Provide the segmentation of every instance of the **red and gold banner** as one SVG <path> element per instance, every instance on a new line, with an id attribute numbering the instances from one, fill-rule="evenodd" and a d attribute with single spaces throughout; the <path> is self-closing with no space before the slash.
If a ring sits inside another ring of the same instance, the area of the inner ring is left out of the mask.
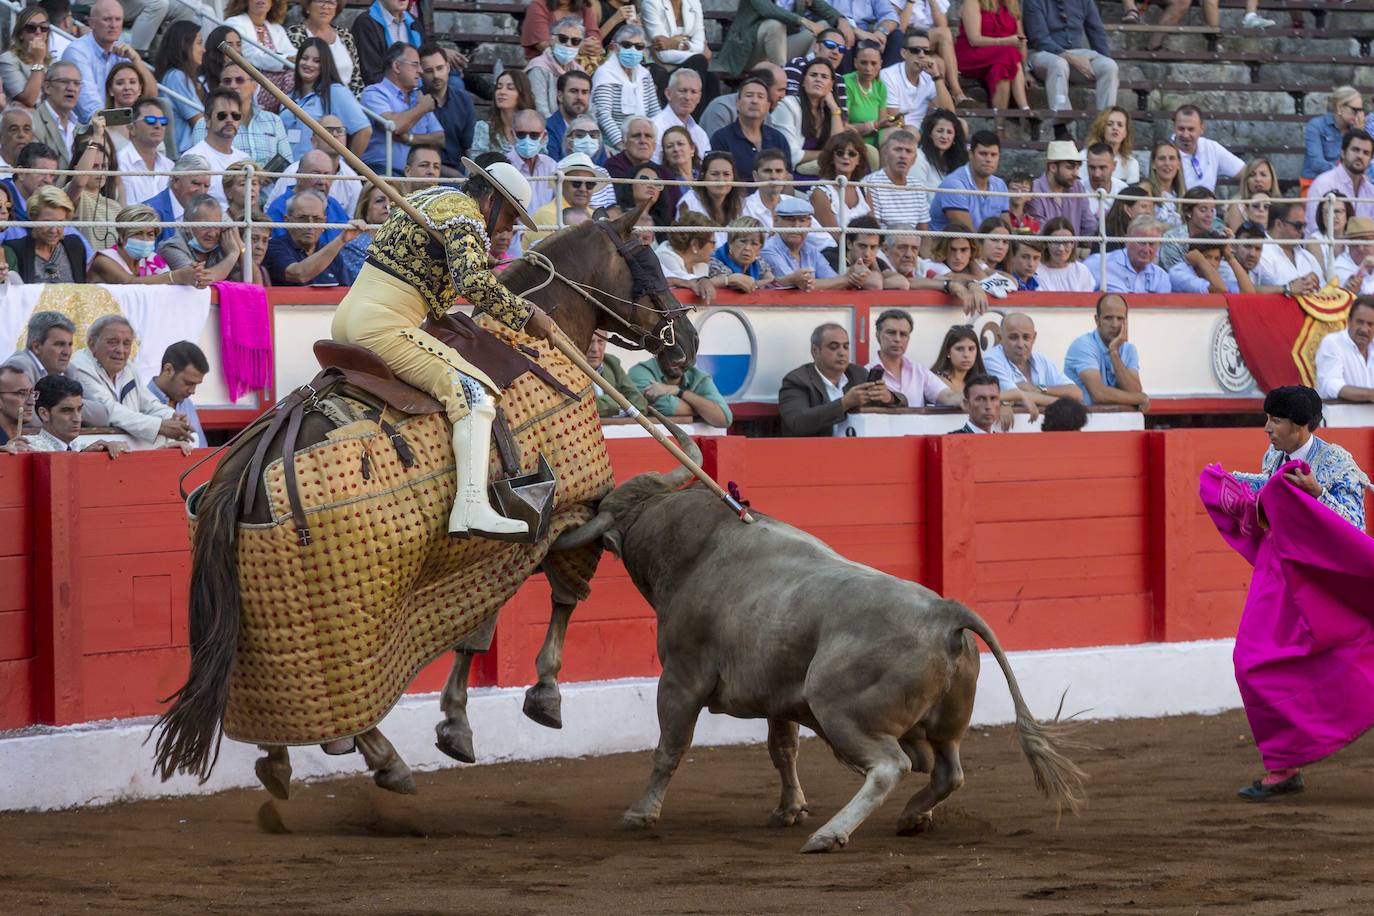
<path id="1" fill-rule="evenodd" d="M 1275 295 L 1227 296 L 1229 318 L 1236 340 L 1246 364 L 1260 389 L 1266 392 L 1280 386 L 1297 384 L 1315 386 L 1315 356 L 1318 345 L 1327 334 L 1344 329 L 1350 305 L 1354 298 L 1349 292 L 1333 285 L 1311 295 L 1291 298 Z"/>

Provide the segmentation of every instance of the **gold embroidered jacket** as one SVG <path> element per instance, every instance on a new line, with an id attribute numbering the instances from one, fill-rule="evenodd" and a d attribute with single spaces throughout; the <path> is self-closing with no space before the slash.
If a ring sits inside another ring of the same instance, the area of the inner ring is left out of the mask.
<path id="1" fill-rule="evenodd" d="M 488 266 L 489 242 L 480 210 L 470 197 L 453 188 L 438 186 L 409 194 L 408 199 L 445 238 L 442 246 L 400 209 L 394 207 L 385 223 L 375 233 L 367 254 L 371 261 L 417 289 L 435 316 L 446 314 L 460 295 L 479 311 L 484 311 L 513 329 L 522 329 L 531 312 L 532 306 L 498 282 Z"/>

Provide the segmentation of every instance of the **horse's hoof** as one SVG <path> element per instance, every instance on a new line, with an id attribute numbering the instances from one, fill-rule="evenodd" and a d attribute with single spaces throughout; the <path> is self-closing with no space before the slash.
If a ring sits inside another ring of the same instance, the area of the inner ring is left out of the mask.
<path id="1" fill-rule="evenodd" d="M 779 808 L 771 812 L 768 823 L 769 827 L 789 827 L 803 823 L 810 817 L 810 810 L 808 806 L 802 805 L 785 809 Z"/>
<path id="2" fill-rule="evenodd" d="M 275 761 L 270 757 L 263 757 L 255 760 L 255 772 L 260 782 L 273 797 L 282 800 L 288 800 L 289 794 L 291 769 L 289 764 L 284 764 Z"/>
<path id="3" fill-rule="evenodd" d="M 800 851 L 804 853 L 818 853 L 834 851 L 844 846 L 847 838 L 834 836 L 821 832 L 817 832 L 810 837 Z"/>
<path id="4" fill-rule="evenodd" d="M 451 720 L 447 720 L 436 725 L 436 748 L 446 755 L 460 762 L 470 764 L 475 763 L 475 753 L 470 730 Z"/>
<path id="5" fill-rule="evenodd" d="M 291 832 L 284 823 L 274 802 L 269 800 L 261 805 L 257 812 L 256 823 L 261 831 L 271 834 L 287 834 Z"/>
<path id="6" fill-rule="evenodd" d="M 621 821 L 621 827 L 630 830 L 640 830 L 652 828 L 657 822 L 659 816 L 630 809 L 623 814 Z"/>
<path id="7" fill-rule="evenodd" d="M 348 737 L 328 742 L 320 745 L 321 749 L 326 755 L 335 756 L 340 756 L 352 753 L 356 750 L 356 740 L 352 737 Z"/>
<path id="8" fill-rule="evenodd" d="M 374 775 L 374 781 L 379 787 L 396 793 L 409 795 L 418 794 L 418 789 L 408 766 L 398 761 L 378 770 Z"/>
<path id="9" fill-rule="evenodd" d="M 916 835 L 928 832 L 933 828 L 933 811 L 926 811 L 909 818 L 900 818 L 897 827 L 897 835 L 904 836 Z"/>
<path id="10" fill-rule="evenodd" d="M 522 710 L 526 716 L 540 725 L 555 729 L 562 729 L 561 710 L 561 696 L 557 688 L 542 690 L 535 686 L 527 690 Z"/>

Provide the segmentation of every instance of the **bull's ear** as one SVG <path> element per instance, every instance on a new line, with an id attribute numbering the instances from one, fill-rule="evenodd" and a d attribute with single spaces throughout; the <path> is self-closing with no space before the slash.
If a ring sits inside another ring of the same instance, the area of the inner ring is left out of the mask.
<path id="1" fill-rule="evenodd" d="M 612 528 L 604 533 L 602 537 L 604 546 L 608 548 L 616 557 L 622 557 L 622 535 L 619 529 Z"/>
<path id="2" fill-rule="evenodd" d="M 628 241 L 631 237 L 635 226 L 646 207 L 647 202 L 625 213 L 612 222 L 612 224 L 622 239 Z"/>

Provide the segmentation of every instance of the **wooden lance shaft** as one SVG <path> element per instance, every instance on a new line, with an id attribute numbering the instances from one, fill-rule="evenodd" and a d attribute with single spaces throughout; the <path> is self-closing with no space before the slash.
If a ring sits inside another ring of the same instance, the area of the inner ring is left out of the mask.
<path id="1" fill-rule="evenodd" d="M 381 190 L 393 204 L 443 244 L 443 237 L 428 221 L 398 190 L 369 167 L 342 142 L 323 128 L 293 100 L 268 79 L 235 48 L 225 42 L 220 45 L 220 51 L 293 114 L 359 174 Z M 666 450 L 735 511 L 744 522 L 752 522 L 753 518 L 744 507 L 717 483 L 671 439 L 647 418 L 640 414 L 619 391 L 610 386 L 599 387 L 655 438 Z M 596 384 L 601 378 L 562 331 L 556 327 L 552 344 Z"/>

